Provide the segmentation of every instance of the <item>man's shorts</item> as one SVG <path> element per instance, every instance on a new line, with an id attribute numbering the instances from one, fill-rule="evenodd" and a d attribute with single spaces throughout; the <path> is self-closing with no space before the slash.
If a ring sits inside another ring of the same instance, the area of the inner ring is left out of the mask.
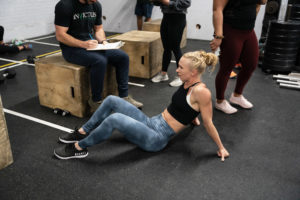
<path id="1" fill-rule="evenodd" d="M 135 9 L 135 15 L 139 16 L 143 16 L 147 18 L 151 18 L 152 13 L 153 5 L 149 3 L 137 3 Z"/>

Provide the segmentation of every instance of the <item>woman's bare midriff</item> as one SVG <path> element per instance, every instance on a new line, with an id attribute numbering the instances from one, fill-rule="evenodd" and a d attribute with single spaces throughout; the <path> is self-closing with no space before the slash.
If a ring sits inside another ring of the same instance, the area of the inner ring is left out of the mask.
<path id="1" fill-rule="evenodd" d="M 166 108 L 162 113 L 162 116 L 169 126 L 173 129 L 175 133 L 177 133 L 184 129 L 186 126 L 177 121 L 168 111 Z"/>

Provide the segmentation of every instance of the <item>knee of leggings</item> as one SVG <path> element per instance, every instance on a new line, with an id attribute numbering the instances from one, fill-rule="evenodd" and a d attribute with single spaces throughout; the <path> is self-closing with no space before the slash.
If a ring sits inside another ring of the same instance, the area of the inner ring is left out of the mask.
<path id="1" fill-rule="evenodd" d="M 107 96 L 104 100 L 106 102 L 107 101 L 111 103 L 117 102 L 116 101 L 120 98 L 119 97 L 112 95 Z"/>
<path id="2" fill-rule="evenodd" d="M 116 126 L 117 124 L 121 119 L 121 115 L 123 114 L 118 113 L 114 113 L 112 114 L 105 119 L 105 121 L 109 121 L 111 124 L 111 122 L 115 124 Z"/>

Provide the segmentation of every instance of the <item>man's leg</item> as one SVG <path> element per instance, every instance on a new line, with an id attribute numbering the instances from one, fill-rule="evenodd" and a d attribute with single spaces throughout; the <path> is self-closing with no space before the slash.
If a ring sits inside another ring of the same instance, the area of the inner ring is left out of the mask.
<path id="1" fill-rule="evenodd" d="M 142 103 L 135 100 L 129 96 L 128 95 L 128 82 L 129 76 L 128 78 L 129 72 L 129 57 L 124 51 L 117 49 L 119 50 L 109 50 L 105 51 L 104 55 L 105 55 L 108 61 L 108 63 L 112 64 L 116 69 L 116 80 L 117 78 L 119 96 L 139 108 L 140 108 L 144 105 Z"/>
<path id="2" fill-rule="evenodd" d="M 73 48 L 69 47 L 71 48 L 64 48 L 62 52 L 65 59 L 69 62 L 83 66 L 88 67 L 90 67 L 90 78 L 92 94 L 92 100 L 95 102 L 99 101 L 103 98 L 101 96 L 103 88 L 103 82 L 105 74 L 107 63 L 107 58 L 103 55 L 100 53 L 96 51 L 86 51 L 85 49 L 79 48 Z"/>
<path id="3" fill-rule="evenodd" d="M 138 3 L 137 3 L 135 7 L 135 14 L 137 17 L 137 26 L 138 30 L 142 30 L 143 22 L 143 15 L 142 4 Z"/>
<path id="4" fill-rule="evenodd" d="M 153 5 L 149 3 L 146 3 L 145 6 L 144 15 L 145 13 L 145 22 L 147 22 L 151 21 L 152 12 L 153 8 Z"/>
<path id="5" fill-rule="evenodd" d="M 118 89 L 119 95 L 121 98 L 126 97 L 128 96 L 128 92 L 129 66 L 129 58 L 127 54 L 123 51 L 118 49 L 116 50 L 108 50 L 102 53 L 107 59 L 108 63 L 112 64 L 116 69 L 116 77 L 118 85 Z"/>
<path id="6" fill-rule="evenodd" d="M 129 76 L 128 78 L 129 72 L 129 58 L 127 54 L 124 51 L 120 50 L 108 50 L 104 53 L 107 57 L 109 63 L 116 67 L 116 77 L 118 85 L 119 96 L 139 108 L 140 108 L 144 105 L 142 103 L 135 100 L 129 96 L 128 95 L 128 82 Z"/>
<path id="7" fill-rule="evenodd" d="M 137 24 L 138 30 L 142 30 L 143 22 L 143 16 L 137 16 Z"/>

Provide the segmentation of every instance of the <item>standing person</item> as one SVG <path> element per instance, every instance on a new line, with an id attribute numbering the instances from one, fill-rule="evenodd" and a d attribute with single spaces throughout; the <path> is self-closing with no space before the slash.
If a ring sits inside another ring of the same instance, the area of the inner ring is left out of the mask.
<path id="1" fill-rule="evenodd" d="M 218 59 L 216 55 L 202 51 L 185 53 L 180 60 L 177 70 L 178 75 L 184 83 L 173 95 L 170 105 L 160 114 L 151 118 L 147 117 L 144 113 L 130 104 L 120 98 L 114 96 L 110 96 L 105 99 L 101 105 L 89 120 L 79 129 L 70 134 L 68 133 L 60 136 L 59 140 L 67 145 L 58 148 L 54 150 L 54 155 L 60 159 L 81 158 L 87 157 L 88 153 L 86 148 L 102 142 L 110 137 L 114 128 L 123 133 L 127 140 L 137 145 L 144 150 L 154 152 L 162 150 L 167 144 L 171 137 L 177 134 L 191 123 L 200 125 L 200 121 L 197 117 L 200 113 L 206 130 L 218 147 L 217 153 L 223 162 L 229 154 L 222 143 L 217 130 L 214 125 L 212 119 L 212 110 L 211 93 L 204 83 L 202 82 L 201 77 L 207 66 L 215 66 Z"/>
<path id="2" fill-rule="evenodd" d="M 173 51 L 176 61 L 177 68 L 178 68 L 178 64 L 182 54 L 180 46 L 184 29 L 186 25 L 186 19 L 187 9 L 191 4 L 191 0 L 153 0 L 154 5 L 160 5 L 163 13 L 163 17 L 161 25 L 160 32 L 164 50 L 163 54 L 162 67 L 162 71 L 152 78 L 152 82 L 156 83 L 169 80 L 167 72 L 171 59 Z M 176 76 L 173 81 L 169 83 L 170 86 L 175 87 L 182 85 L 182 82 L 178 76 Z"/>
<path id="3" fill-rule="evenodd" d="M 0 54 L 7 53 L 19 53 L 20 51 L 32 49 L 32 45 L 31 44 L 17 45 L 9 45 L 3 42 L 4 34 L 4 27 L 2 26 L 0 26 Z"/>
<path id="4" fill-rule="evenodd" d="M 220 55 L 220 68 L 216 77 L 215 83 L 217 100 L 215 104 L 216 109 L 220 110 L 227 114 L 232 114 L 238 111 L 237 109 L 231 106 L 224 96 L 224 95 L 231 72 L 236 63 L 240 60 L 242 67 L 238 75 L 235 89 L 229 100 L 232 104 L 236 104 L 243 108 L 248 109 L 253 107 L 252 103 L 247 100 L 242 94 L 245 86 L 250 78 L 258 63 L 258 56 L 259 54 L 258 43 L 254 29 L 257 9 L 261 4 L 265 4 L 267 0 L 213 0 L 213 14 L 214 34 L 214 38 L 210 44 L 212 51 L 216 51 L 219 46 L 221 50 Z"/>
<path id="5" fill-rule="evenodd" d="M 145 17 L 145 22 L 147 22 L 151 21 L 152 12 L 153 8 L 153 4 L 149 1 L 151 0 L 137 0 L 135 10 L 135 14 L 137 17 L 137 24 L 138 30 L 142 30 L 143 24 L 143 17 Z"/>
<path id="6" fill-rule="evenodd" d="M 141 107 L 144 105 L 128 96 L 128 84 L 129 62 L 129 58 L 127 54 L 119 49 L 115 50 L 95 51 L 87 51 L 88 48 L 95 48 L 100 43 L 107 44 L 106 38 L 102 23 L 102 8 L 100 3 L 96 0 L 61 0 L 56 4 L 55 11 L 55 21 L 56 37 L 60 44 L 63 56 L 68 62 L 91 68 L 90 69 L 90 76 L 92 96 L 89 100 L 90 108 L 95 111 L 102 101 L 103 82 L 106 69 L 107 63 L 111 63 L 116 69 L 116 77 L 117 79 L 119 96 L 130 102 L 137 107 Z"/>

